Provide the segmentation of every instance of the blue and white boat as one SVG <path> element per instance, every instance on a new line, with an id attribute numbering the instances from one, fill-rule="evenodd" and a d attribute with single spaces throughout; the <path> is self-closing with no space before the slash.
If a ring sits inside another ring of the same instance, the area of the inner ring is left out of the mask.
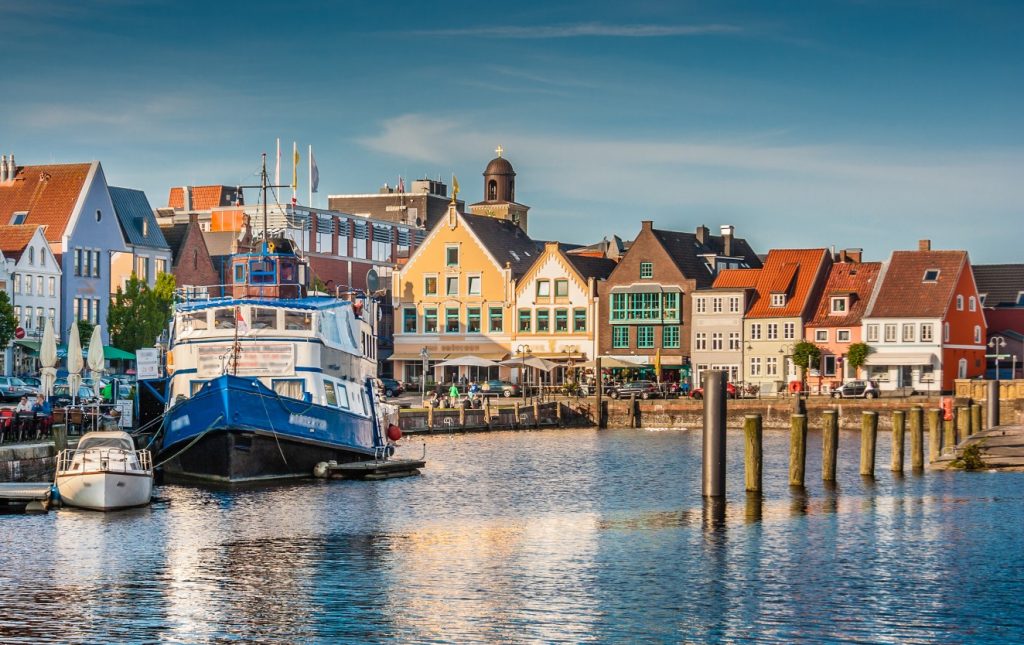
<path id="1" fill-rule="evenodd" d="M 161 434 L 159 458 L 165 479 L 228 484 L 310 476 L 319 462 L 344 462 L 388 458 L 392 450 L 385 433 L 390 423 L 397 423 L 396 408 L 381 402 L 376 379 L 376 302 L 356 294 L 350 299 L 304 294 L 304 267 L 286 238 L 261 243 L 258 252 L 232 256 L 229 295 L 216 297 L 189 292 L 176 304 L 167 355 L 168 405 Z"/>

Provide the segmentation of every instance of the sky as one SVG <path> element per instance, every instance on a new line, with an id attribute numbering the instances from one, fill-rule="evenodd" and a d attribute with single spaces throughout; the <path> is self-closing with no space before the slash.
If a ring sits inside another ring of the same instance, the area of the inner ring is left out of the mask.
<path id="1" fill-rule="evenodd" d="M 187 0 L 36 0 L 0 3 L 0 153 L 14 153 L 19 164 L 101 161 L 110 184 L 143 189 L 154 207 L 165 205 L 171 185 L 256 184 L 261 155 L 281 139 L 289 182 L 291 142 L 314 148 L 321 184 L 313 204 L 324 208 L 328 194 L 370 193 L 397 180 L 457 175 L 466 202 L 482 200 L 482 172 L 499 144 L 517 172 L 517 200 L 530 206 L 530 236 L 588 244 L 613 234 L 632 240 L 646 218 L 658 228 L 687 231 L 730 224 L 761 253 L 771 248 L 824 247 L 863 248 L 867 259 L 885 259 L 892 249 L 912 249 L 925 237 L 937 248 L 964 248 L 976 263 L 1021 262 L 1020 239 L 1024 224 L 1024 3 L 985 1 L 816 0 L 780 3 L 721 1 L 443 3 L 294 1 L 194 2 Z"/>

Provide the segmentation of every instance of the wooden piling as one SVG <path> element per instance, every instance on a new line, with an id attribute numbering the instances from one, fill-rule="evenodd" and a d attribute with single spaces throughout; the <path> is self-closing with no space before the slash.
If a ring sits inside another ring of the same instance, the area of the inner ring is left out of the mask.
<path id="1" fill-rule="evenodd" d="M 427 412 L 427 424 L 428 428 L 432 428 L 434 424 L 434 406 L 432 405 L 428 405 Z"/>
<path id="2" fill-rule="evenodd" d="M 970 408 L 967 406 L 962 406 L 957 408 L 957 413 L 955 421 L 956 433 L 955 442 L 958 444 L 966 439 L 970 433 Z"/>
<path id="3" fill-rule="evenodd" d="M 789 485 L 803 487 L 805 480 L 807 421 L 807 415 L 791 415 L 790 460 L 790 471 Z"/>
<path id="4" fill-rule="evenodd" d="M 745 490 L 750 493 L 762 494 L 762 466 L 763 462 L 762 441 L 762 416 L 759 414 L 745 415 L 744 424 L 745 446 Z"/>
<path id="5" fill-rule="evenodd" d="M 942 439 L 941 435 L 942 419 L 942 409 L 929 409 L 927 412 L 927 418 L 929 437 L 929 463 L 935 463 L 938 459 L 941 453 Z"/>
<path id="6" fill-rule="evenodd" d="M 971 405 L 971 419 L 969 436 L 979 433 L 983 430 L 982 423 L 983 418 L 982 407 L 980 404 L 976 403 Z"/>
<path id="7" fill-rule="evenodd" d="M 556 414 L 556 419 L 559 426 L 563 426 L 563 418 L 562 407 L 561 403 L 556 400 L 555 402 Z"/>
<path id="8" fill-rule="evenodd" d="M 635 393 L 630 395 L 629 406 L 629 427 L 633 428 L 637 427 L 636 410 L 636 397 Z"/>
<path id="9" fill-rule="evenodd" d="M 822 480 L 828 482 L 836 481 L 838 437 L 838 414 L 836 410 L 832 409 L 823 411 L 822 418 L 823 429 L 822 436 Z"/>
<path id="10" fill-rule="evenodd" d="M 514 404 L 514 423 L 516 427 L 519 427 L 521 418 L 520 411 L 520 401 L 515 401 Z"/>
<path id="11" fill-rule="evenodd" d="M 878 413 L 873 411 L 864 411 L 862 415 L 861 448 L 860 457 L 860 475 L 874 477 L 877 431 Z"/>
<path id="12" fill-rule="evenodd" d="M 906 413 L 901 410 L 895 410 L 892 415 L 892 423 L 891 440 L 892 444 L 891 455 L 891 471 L 894 472 L 902 473 L 904 469 L 904 457 L 906 418 Z"/>
<path id="13" fill-rule="evenodd" d="M 909 419 L 911 454 L 911 465 L 913 470 L 922 470 L 924 466 L 923 447 L 923 408 L 919 406 L 914 406 L 910 411 Z"/>
<path id="14" fill-rule="evenodd" d="M 604 387 L 602 369 L 602 359 L 598 356 L 595 360 L 596 394 L 596 421 L 598 429 L 605 428 L 603 409 L 603 389 Z"/>
<path id="15" fill-rule="evenodd" d="M 953 419 L 947 419 L 943 415 L 943 430 L 942 451 L 952 450 L 956 444 L 956 431 Z M 954 420 L 956 416 L 956 410 L 954 410 Z"/>
<path id="16" fill-rule="evenodd" d="M 459 409 L 459 423 L 460 427 L 464 427 L 466 418 L 466 408 L 460 404 Z"/>
<path id="17" fill-rule="evenodd" d="M 539 428 L 539 422 L 540 418 L 539 413 L 539 403 L 537 399 L 534 399 L 533 404 L 533 422 L 534 428 Z"/>

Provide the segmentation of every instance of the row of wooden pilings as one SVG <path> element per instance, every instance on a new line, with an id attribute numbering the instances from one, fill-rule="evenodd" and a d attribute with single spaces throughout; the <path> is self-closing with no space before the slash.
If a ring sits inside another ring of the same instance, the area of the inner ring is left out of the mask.
<path id="1" fill-rule="evenodd" d="M 532 408 L 532 423 L 534 427 L 538 427 L 540 423 L 540 404 L 538 400 L 534 400 L 531 404 L 522 404 L 518 401 L 513 402 L 513 417 L 516 427 L 521 424 L 521 410 L 524 406 L 528 409 Z M 484 399 L 484 405 L 483 409 L 485 422 L 490 427 L 492 417 L 491 412 L 491 408 L 489 399 Z M 467 408 L 460 405 L 458 408 L 458 422 L 459 426 L 466 426 L 466 420 Z M 427 406 L 427 427 L 430 428 L 434 427 L 434 416 L 435 408 L 432 406 Z M 561 426 L 563 419 L 563 413 L 562 406 L 556 403 L 555 410 L 557 423 Z"/>
<path id="2" fill-rule="evenodd" d="M 916 471 L 924 470 L 924 427 L 928 427 L 928 455 L 930 464 L 936 462 L 944 449 L 950 449 L 969 436 L 982 430 L 982 405 L 975 404 L 957 408 L 954 415 L 945 415 L 942 409 L 925 409 L 920 406 L 911 407 L 910 411 L 893 410 L 891 440 L 892 444 L 890 471 L 903 473 L 905 465 L 905 438 L 909 424 L 911 468 Z M 725 407 L 724 372 L 706 373 L 704 435 L 702 468 L 704 497 L 716 497 L 725 495 Z M 753 413 L 744 418 L 745 466 L 745 488 L 747 492 L 762 493 L 762 415 Z M 793 414 L 791 418 L 791 429 L 789 459 L 789 485 L 801 487 L 805 485 L 808 423 L 806 414 Z M 828 482 L 836 481 L 839 435 L 838 410 L 824 410 L 822 417 L 822 480 Z M 865 410 L 862 414 L 860 441 L 860 475 L 870 477 L 875 475 L 878 422 L 878 412 Z M 998 424 L 998 412 L 994 418 L 989 410 L 988 422 Z"/>

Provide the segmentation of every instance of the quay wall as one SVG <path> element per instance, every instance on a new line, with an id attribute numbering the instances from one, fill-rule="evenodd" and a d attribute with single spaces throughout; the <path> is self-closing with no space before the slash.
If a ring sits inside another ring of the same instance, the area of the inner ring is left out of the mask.
<path id="1" fill-rule="evenodd" d="M 32 482 L 47 481 L 52 479 L 56 466 L 56 452 L 52 443 L 36 443 L 34 444 L 16 444 L 0 446 L 0 481 L 11 482 Z"/>

